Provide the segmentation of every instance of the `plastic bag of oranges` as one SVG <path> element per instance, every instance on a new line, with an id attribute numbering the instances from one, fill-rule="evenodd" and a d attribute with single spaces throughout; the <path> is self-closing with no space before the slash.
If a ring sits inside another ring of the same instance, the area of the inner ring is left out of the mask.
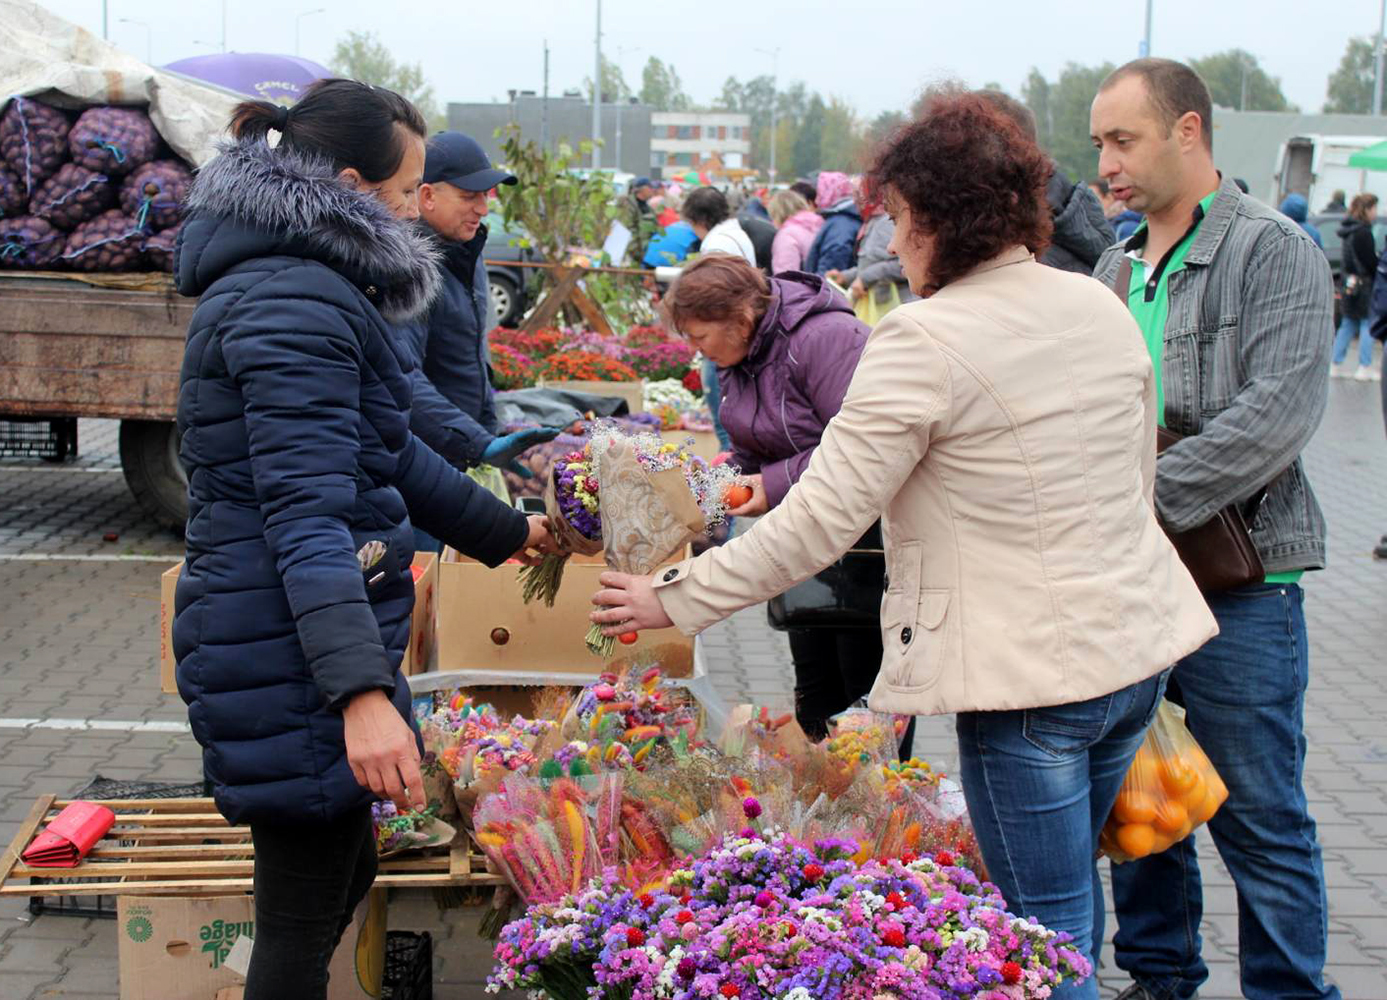
<path id="1" fill-rule="evenodd" d="M 1188 836 L 1197 827 L 1209 821 L 1228 797 L 1228 789 L 1185 725 L 1182 710 L 1164 699 L 1124 780 L 1111 813 L 1100 834 L 1101 851 L 1119 863 L 1161 853 Z"/>

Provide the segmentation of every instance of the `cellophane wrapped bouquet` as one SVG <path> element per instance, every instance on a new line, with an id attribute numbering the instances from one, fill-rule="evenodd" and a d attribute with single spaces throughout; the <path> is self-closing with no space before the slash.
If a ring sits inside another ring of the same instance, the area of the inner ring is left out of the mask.
<path id="1" fill-rule="evenodd" d="M 450 845 L 456 833 L 453 827 L 439 819 L 434 809 L 412 810 L 402 814 L 391 801 L 378 801 L 372 805 L 372 817 L 378 856 L 384 858 L 407 850 Z"/>
<path id="2" fill-rule="evenodd" d="M 502 930 L 488 991 L 525 988 L 556 1000 L 690 1000 L 697 998 L 744 998 L 748 1000 L 1042 1000 L 1061 984 L 1083 980 L 1093 971 L 1085 958 L 1070 947 L 1068 937 L 1010 913 L 997 890 L 945 855 L 857 862 L 861 846 L 849 839 L 827 838 L 805 843 L 773 828 L 729 834 L 700 857 L 676 869 L 662 888 L 633 888 L 611 867 L 551 903 L 536 905 Z"/>
<path id="3" fill-rule="evenodd" d="M 647 574 L 676 555 L 685 544 L 726 520 L 728 489 L 739 479 L 736 470 L 726 465 L 713 467 L 692 452 L 690 446 L 671 444 L 652 432 L 628 433 L 610 422 L 595 424 L 588 444 L 554 464 L 546 491 L 546 509 L 564 551 L 521 573 L 524 600 L 541 599 L 551 606 L 561 582 L 565 563 L 572 552 L 590 555 L 603 550 L 608 567 L 625 573 Z M 604 658 L 610 655 L 615 642 L 595 626 L 587 635 L 589 650 Z"/>

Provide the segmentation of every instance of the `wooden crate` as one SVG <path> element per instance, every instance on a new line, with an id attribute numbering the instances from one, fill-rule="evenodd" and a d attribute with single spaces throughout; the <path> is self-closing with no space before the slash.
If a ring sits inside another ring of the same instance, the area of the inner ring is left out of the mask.
<path id="1" fill-rule="evenodd" d="M 70 803 L 50 794 L 39 797 L 0 860 L 0 896 L 232 894 L 253 889 L 254 850 L 248 826 L 231 826 L 216 810 L 211 798 L 92 800 L 117 812 L 116 824 L 79 865 L 71 868 L 32 867 L 19 858 L 36 833 Z M 410 852 L 381 861 L 376 887 L 494 886 L 504 883 L 504 877 L 489 869 L 487 861 L 461 836 L 451 849 L 434 853 Z"/>

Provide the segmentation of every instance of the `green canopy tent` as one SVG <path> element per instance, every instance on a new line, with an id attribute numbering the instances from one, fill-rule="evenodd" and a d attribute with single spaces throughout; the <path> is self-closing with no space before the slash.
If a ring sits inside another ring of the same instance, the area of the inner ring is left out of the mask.
<path id="1" fill-rule="evenodd" d="M 1387 171 L 1387 140 L 1352 153 L 1348 160 L 1348 166 L 1355 168 L 1377 171 Z"/>

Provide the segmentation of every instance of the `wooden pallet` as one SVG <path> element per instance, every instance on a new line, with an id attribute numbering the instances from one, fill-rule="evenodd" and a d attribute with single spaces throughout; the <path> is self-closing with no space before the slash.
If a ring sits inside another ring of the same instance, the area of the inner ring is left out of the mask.
<path id="1" fill-rule="evenodd" d="M 117 813 L 115 825 L 79 865 L 71 868 L 33 867 L 19 858 L 34 836 L 70 802 L 45 794 L 36 801 L 0 860 L 0 896 L 22 896 L 232 894 L 253 890 L 254 850 L 248 826 L 230 826 L 209 798 L 91 800 Z M 504 883 L 504 877 L 489 869 L 486 857 L 474 853 L 464 837 L 450 849 L 433 853 L 412 852 L 382 860 L 375 886 L 389 887 L 495 886 Z"/>

